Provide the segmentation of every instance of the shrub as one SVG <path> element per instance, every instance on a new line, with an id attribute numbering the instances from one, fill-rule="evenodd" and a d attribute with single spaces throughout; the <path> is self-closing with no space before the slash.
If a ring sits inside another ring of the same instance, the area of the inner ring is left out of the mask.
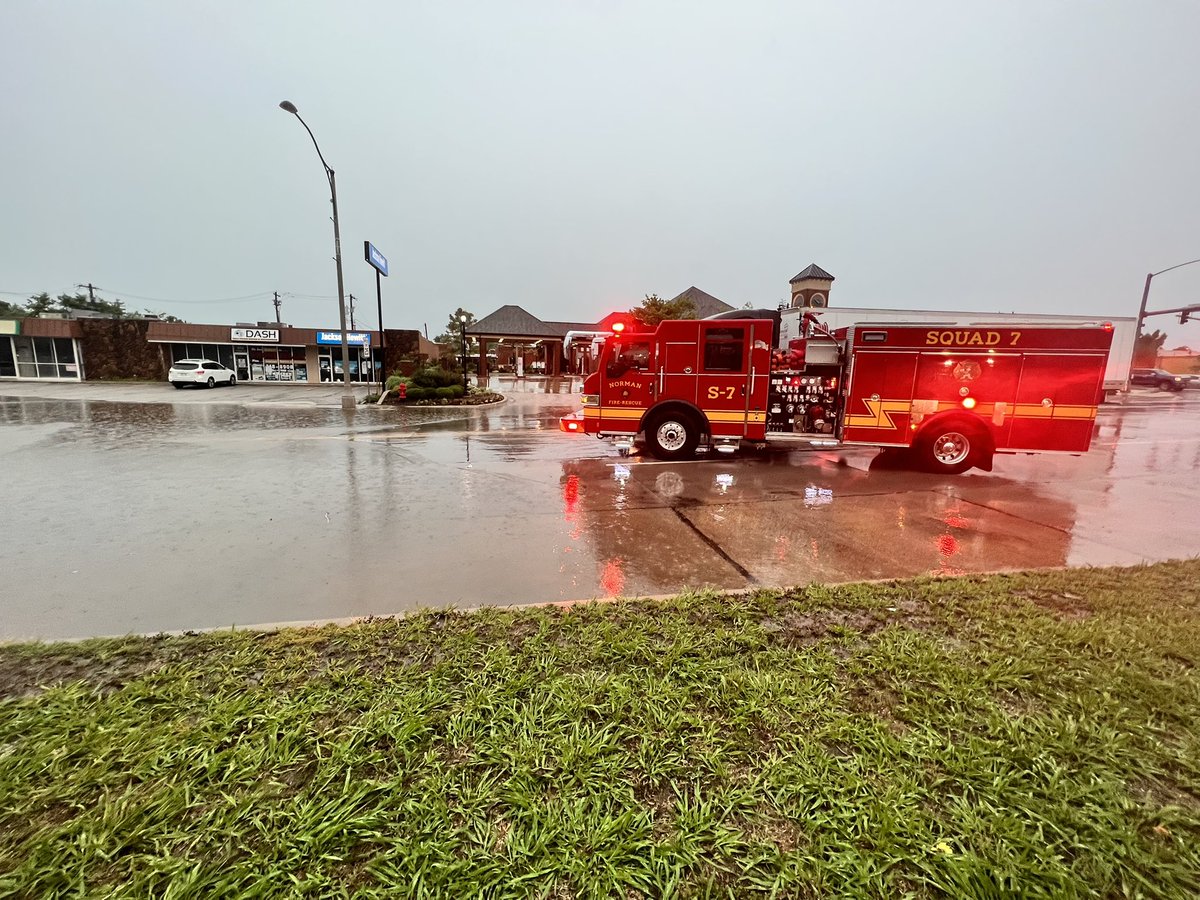
<path id="1" fill-rule="evenodd" d="M 411 384 L 416 387 L 429 388 L 441 388 L 453 386 L 460 383 L 461 375 L 435 367 L 426 367 L 415 372 L 411 377 Z"/>
<path id="2" fill-rule="evenodd" d="M 408 385 L 411 383 L 409 378 L 399 374 L 393 374 L 386 380 L 386 390 L 393 391 L 402 383 Z"/>
<path id="3" fill-rule="evenodd" d="M 464 392 L 461 384 L 456 384 L 452 385 L 436 388 L 436 396 L 440 399 L 455 399 L 463 396 Z"/>

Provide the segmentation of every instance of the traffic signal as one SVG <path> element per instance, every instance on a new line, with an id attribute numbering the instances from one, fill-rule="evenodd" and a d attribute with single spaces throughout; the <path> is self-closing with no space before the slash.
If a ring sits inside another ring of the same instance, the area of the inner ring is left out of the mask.
<path id="1" fill-rule="evenodd" d="M 1193 309 L 1186 309 L 1180 312 L 1180 324 L 1184 324 L 1188 322 L 1190 318 L 1190 314 L 1199 310 Z"/>

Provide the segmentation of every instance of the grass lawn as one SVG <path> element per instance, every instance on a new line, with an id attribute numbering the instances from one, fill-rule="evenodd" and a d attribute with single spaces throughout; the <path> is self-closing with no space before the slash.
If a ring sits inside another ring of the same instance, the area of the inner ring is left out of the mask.
<path id="1" fill-rule="evenodd" d="M 742 596 L 686 595 L 669 602 L 628 602 L 466 614 L 440 612 L 346 627 L 0 647 L 0 896 L 186 897 L 302 896 L 472 897 L 1104 897 L 1197 898 L 1200 885 L 1200 560 L 1143 567 L 807 588 Z"/>

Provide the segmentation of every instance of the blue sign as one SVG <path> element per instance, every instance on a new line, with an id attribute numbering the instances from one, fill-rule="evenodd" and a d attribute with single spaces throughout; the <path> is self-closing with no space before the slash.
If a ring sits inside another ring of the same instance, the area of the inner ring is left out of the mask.
<path id="1" fill-rule="evenodd" d="M 316 334 L 316 343 L 319 345 L 340 345 L 342 341 L 340 331 L 318 331 Z M 347 343 L 354 345 L 360 345 L 364 347 L 370 347 L 370 333 L 364 332 L 347 332 Z"/>
<path id="2" fill-rule="evenodd" d="M 388 260 L 368 241 L 364 241 L 364 253 L 366 261 L 375 268 L 383 276 L 388 276 Z"/>

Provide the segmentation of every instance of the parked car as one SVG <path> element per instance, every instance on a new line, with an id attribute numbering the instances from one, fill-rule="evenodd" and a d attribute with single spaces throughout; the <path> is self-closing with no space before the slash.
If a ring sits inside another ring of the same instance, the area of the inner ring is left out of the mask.
<path id="1" fill-rule="evenodd" d="M 1130 384 L 1156 387 L 1162 390 L 1182 391 L 1190 382 L 1190 377 L 1155 368 L 1133 368 L 1130 374 Z"/>
<path id="2" fill-rule="evenodd" d="M 235 372 L 219 363 L 208 359 L 185 359 L 174 362 L 169 372 L 168 380 L 178 390 L 189 384 L 206 386 L 212 388 L 221 383 L 232 386 L 236 384 Z"/>

